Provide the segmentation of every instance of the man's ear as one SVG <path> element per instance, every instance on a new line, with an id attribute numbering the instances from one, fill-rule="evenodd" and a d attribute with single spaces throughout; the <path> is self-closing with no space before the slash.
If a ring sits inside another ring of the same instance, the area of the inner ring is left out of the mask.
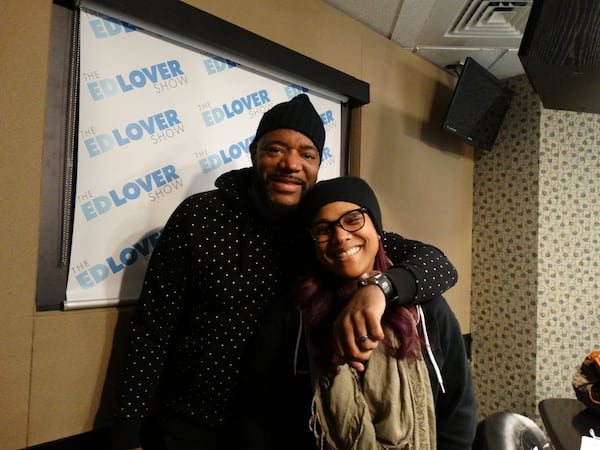
<path id="1" fill-rule="evenodd" d="M 252 165 L 254 165 L 256 161 L 256 156 L 257 148 L 256 143 L 254 140 L 250 145 L 250 147 L 249 147 Z"/>

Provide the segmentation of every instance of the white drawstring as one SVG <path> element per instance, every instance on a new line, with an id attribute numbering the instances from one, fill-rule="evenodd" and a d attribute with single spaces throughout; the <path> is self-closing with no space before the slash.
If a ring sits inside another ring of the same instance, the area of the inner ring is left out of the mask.
<path id="1" fill-rule="evenodd" d="M 442 376 L 438 365 L 433 354 L 430 343 L 426 327 L 425 318 L 421 305 L 417 305 L 416 308 L 417 308 L 424 335 L 425 345 L 428 355 L 433 366 L 435 372 L 442 391 L 444 393 L 446 393 L 444 385 Z"/>

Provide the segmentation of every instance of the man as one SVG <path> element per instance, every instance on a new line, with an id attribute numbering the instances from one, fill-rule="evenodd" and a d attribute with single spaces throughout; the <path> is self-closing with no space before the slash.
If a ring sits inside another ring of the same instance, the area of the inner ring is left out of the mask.
<path id="1" fill-rule="evenodd" d="M 274 301 L 284 301 L 286 292 L 294 283 L 308 247 L 301 221 L 296 218 L 296 206 L 316 181 L 326 134 L 321 119 L 306 95 L 302 94 L 287 102 L 276 105 L 262 117 L 250 149 L 253 167 L 226 173 L 216 181 L 217 190 L 193 195 L 178 206 L 167 223 L 149 263 L 141 296 L 131 323 L 130 340 L 120 385 L 114 427 L 116 449 L 140 448 L 140 429 L 143 419 L 152 411 L 157 411 L 160 445 L 142 442 L 146 450 L 161 448 L 172 450 L 226 448 L 232 439 L 228 434 L 228 422 L 235 411 L 241 357 L 265 312 Z M 363 341 L 382 339 L 383 335 L 379 321 L 388 300 L 409 302 L 433 298 L 456 283 L 456 271 L 440 251 L 432 247 L 394 235 L 385 244 L 389 255 L 397 266 L 381 277 L 369 281 L 356 295 L 338 321 L 339 357 L 360 368 L 370 354 Z"/>

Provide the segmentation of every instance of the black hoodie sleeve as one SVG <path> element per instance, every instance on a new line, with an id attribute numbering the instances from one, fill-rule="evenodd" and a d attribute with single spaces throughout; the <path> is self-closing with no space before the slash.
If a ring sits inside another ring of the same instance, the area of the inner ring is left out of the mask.
<path id="1" fill-rule="evenodd" d="M 435 404 L 437 431 L 437 448 L 447 450 L 470 450 L 474 439 L 477 422 L 477 411 L 475 395 L 473 390 L 471 372 L 461 331 L 456 317 L 443 297 L 439 297 L 422 305 L 429 341 L 442 377 L 445 393 L 443 391 L 430 359 L 424 350 L 424 357 L 429 370 Z"/>
<path id="2" fill-rule="evenodd" d="M 434 246 L 417 241 L 406 239 L 397 234 L 383 232 L 383 243 L 388 256 L 394 264 L 386 273 L 394 286 L 399 303 L 404 305 L 421 303 L 441 295 L 456 284 L 458 277 L 456 269 L 443 252 Z"/>

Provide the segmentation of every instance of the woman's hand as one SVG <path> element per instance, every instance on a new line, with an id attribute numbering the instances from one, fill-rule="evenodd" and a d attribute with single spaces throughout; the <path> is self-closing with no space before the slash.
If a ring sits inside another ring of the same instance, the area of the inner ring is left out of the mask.
<path id="1" fill-rule="evenodd" d="M 359 371 L 365 371 L 365 366 L 363 362 L 369 359 L 373 350 L 377 347 L 379 341 L 385 337 L 381 324 L 381 320 L 386 307 L 386 299 L 381 289 L 373 285 L 357 288 L 344 309 L 335 321 L 333 330 L 338 352 L 339 364 L 347 363 Z"/>

